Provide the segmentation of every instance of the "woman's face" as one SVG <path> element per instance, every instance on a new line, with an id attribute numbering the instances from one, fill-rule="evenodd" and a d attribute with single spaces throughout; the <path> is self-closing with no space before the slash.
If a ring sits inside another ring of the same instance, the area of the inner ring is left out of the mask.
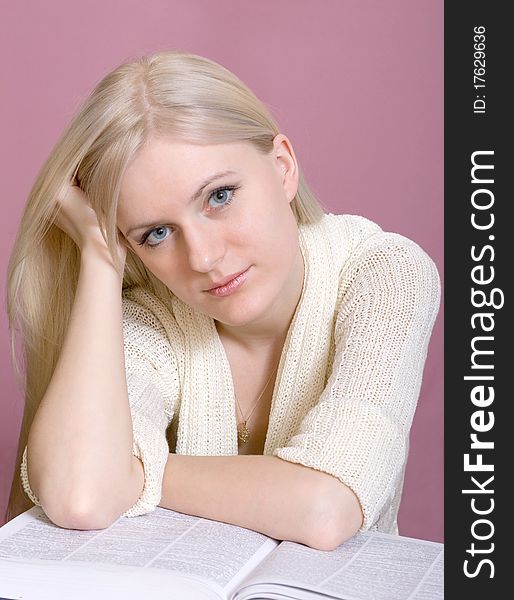
<path id="1" fill-rule="evenodd" d="M 269 311 L 277 311 L 277 304 L 291 302 L 291 294 L 297 293 L 299 256 L 298 229 L 290 204 L 296 193 L 298 184 L 298 167 L 291 145 L 286 137 L 281 134 L 275 137 L 273 151 L 265 156 L 249 143 L 202 145 L 161 138 L 152 138 L 133 159 L 123 177 L 118 212 L 118 226 L 131 248 L 151 272 L 185 303 L 229 326 L 265 323 Z M 215 293 L 207 291 L 228 278 L 245 271 L 238 287 L 232 285 Z"/>

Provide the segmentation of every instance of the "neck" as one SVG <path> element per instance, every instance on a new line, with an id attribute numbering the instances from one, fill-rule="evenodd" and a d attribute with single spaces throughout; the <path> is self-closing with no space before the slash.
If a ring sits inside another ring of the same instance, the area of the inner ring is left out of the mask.
<path id="1" fill-rule="evenodd" d="M 219 335 L 242 347 L 247 350 L 261 350 L 277 344 L 282 345 L 287 335 L 288 330 L 302 294 L 304 273 L 304 260 L 299 247 L 290 277 L 282 290 L 284 301 L 275 303 L 266 315 L 257 321 L 243 326 L 232 327 L 217 321 L 216 325 Z"/>

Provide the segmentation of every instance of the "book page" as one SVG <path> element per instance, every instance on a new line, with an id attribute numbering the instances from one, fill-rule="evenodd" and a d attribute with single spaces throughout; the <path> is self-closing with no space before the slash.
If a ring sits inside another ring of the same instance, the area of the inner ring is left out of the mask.
<path id="1" fill-rule="evenodd" d="M 435 600 L 443 597 L 443 544 L 374 532 L 364 532 L 358 534 L 331 552 L 316 550 L 300 544 L 284 542 L 256 568 L 252 574 L 241 584 L 241 588 L 235 595 L 236 600 L 255 597 L 256 592 L 267 593 L 267 598 L 333 598 L 351 600 Z M 294 593 L 288 593 L 282 586 L 289 587 Z"/>
<path id="2" fill-rule="evenodd" d="M 95 577 L 101 573 L 132 572 L 141 573 L 141 568 L 149 573 L 166 572 L 169 581 L 171 571 L 184 578 L 208 580 L 220 599 L 226 597 L 225 588 L 248 571 L 251 564 L 274 549 L 278 542 L 254 531 L 219 522 L 186 515 L 158 507 L 150 514 L 131 518 L 121 517 L 107 529 L 87 531 L 62 529 L 53 524 L 40 507 L 34 507 L 0 529 L 0 582 L 2 573 L 8 573 L 13 561 L 27 565 L 26 571 L 43 562 L 48 567 L 48 561 L 56 561 L 52 569 L 52 578 L 58 572 L 69 572 L 70 567 L 79 567 L 87 569 L 90 593 L 95 583 Z M 0 583 L 0 595 L 6 595 Z M 156 575 L 154 579 L 162 581 L 162 577 Z M 152 574 L 144 577 L 151 581 Z M 152 587 L 152 597 L 156 597 Z M 200 598 L 197 594 L 190 598 Z"/>

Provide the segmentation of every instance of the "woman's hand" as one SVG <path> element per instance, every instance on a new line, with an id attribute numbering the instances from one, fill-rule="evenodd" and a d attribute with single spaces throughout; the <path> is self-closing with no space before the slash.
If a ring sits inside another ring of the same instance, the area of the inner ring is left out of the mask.
<path id="1" fill-rule="evenodd" d="M 68 235 L 75 243 L 82 253 L 85 248 L 93 247 L 103 252 L 107 249 L 107 245 L 103 237 L 98 219 L 95 211 L 91 206 L 87 197 L 81 188 L 70 183 L 63 196 L 57 200 L 60 208 L 55 221 L 56 225 Z M 127 247 L 118 241 L 118 251 L 119 257 L 124 265 L 126 258 Z"/>

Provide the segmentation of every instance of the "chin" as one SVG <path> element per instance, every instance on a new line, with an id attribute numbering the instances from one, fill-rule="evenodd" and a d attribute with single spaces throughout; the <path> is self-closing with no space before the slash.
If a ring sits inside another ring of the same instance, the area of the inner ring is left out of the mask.
<path id="1" fill-rule="evenodd" d="M 214 312 L 209 312 L 211 317 L 225 325 L 234 327 L 247 325 L 259 319 L 266 311 L 266 305 L 262 298 L 256 299 L 252 298 L 250 301 L 246 301 L 241 298 L 236 298 L 234 295 L 233 302 L 227 303 L 226 307 L 220 308 Z"/>

